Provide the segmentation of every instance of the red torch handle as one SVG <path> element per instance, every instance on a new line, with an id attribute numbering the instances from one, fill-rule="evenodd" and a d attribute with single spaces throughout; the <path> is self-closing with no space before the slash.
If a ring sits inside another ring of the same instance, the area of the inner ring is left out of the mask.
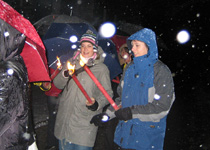
<path id="1" fill-rule="evenodd" d="M 73 74 L 72 77 L 75 82 L 81 91 L 89 102 L 90 103 L 92 104 L 93 103 L 91 99 L 81 84 L 77 78 L 75 74 Z"/>
<path id="2" fill-rule="evenodd" d="M 57 68 L 52 74 L 50 77 L 52 81 L 54 78 L 55 78 L 60 71 L 60 70 L 62 70 Z"/>
<path id="3" fill-rule="evenodd" d="M 55 78 L 60 71 L 60 70 L 62 70 L 57 68 L 52 74 L 50 77 L 51 79 L 51 81 Z M 46 87 L 50 84 L 50 82 L 46 82 L 44 83 Z"/>
<path id="4" fill-rule="evenodd" d="M 84 67 L 84 68 L 87 73 L 95 83 L 99 89 L 107 99 L 112 106 L 115 110 L 118 110 L 119 108 L 113 100 L 109 95 L 101 84 L 91 71 L 85 64 Z"/>

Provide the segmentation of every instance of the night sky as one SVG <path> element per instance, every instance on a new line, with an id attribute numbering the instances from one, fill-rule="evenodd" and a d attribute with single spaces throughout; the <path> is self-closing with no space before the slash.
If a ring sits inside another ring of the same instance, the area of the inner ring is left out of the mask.
<path id="1" fill-rule="evenodd" d="M 148 1 L 140 0 L 131 0 L 122 2 L 119 0 L 113 4 L 111 0 L 106 0 L 105 5 L 107 5 L 107 11 L 110 15 L 110 20 L 114 20 L 116 18 L 125 22 L 136 24 L 153 29 L 156 33 L 163 41 L 166 45 L 168 49 L 162 49 L 160 46 L 159 51 L 160 59 L 164 61 L 170 68 L 174 74 L 177 85 L 183 87 L 193 89 L 198 86 L 202 86 L 209 87 L 209 79 L 210 51 L 208 33 L 210 33 L 209 27 L 210 23 L 210 14 L 207 12 L 210 7 L 210 1 L 206 0 L 175 0 L 171 1 L 159 0 L 146 0 Z M 184 44 L 179 44 L 176 39 L 176 36 L 179 31 L 185 29 L 190 32 L 190 41 Z M 122 3 L 120 6 L 119 3 Z"/>

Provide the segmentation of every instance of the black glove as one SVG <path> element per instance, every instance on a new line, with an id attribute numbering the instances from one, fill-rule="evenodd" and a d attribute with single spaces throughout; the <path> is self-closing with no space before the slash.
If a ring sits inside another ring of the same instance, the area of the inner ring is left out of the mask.
<path id="1" fill-rule="evenodd" d="M 96 100 L 95 103 L 90 106 L 88 106 L 86 105 L 87 108 L 92 111 L 96 111 L 98 108 L 98 102 Z"/>
<path id="2" fill-rule="evenodd" d="M 120 120 L 124 120 L 124 121 L 132 119 L 132 113 L 130 107 L 125 107 L 127 108 L 122 108 L 116 111 L 115 113 L 116 117 Z"/>
<path id="3" fill-rule="evenodd" d="M 100 113 L 100 114 L 93 116 L 90 122 L 92 124 L 93 122 L 95 126 L 102 126 L 105 122 L 109 121 L 109 117 L 110 118 L 106 113 Z"/>
<path id="4" fill-rule="evenodd" d="M 69 74 L 69 70 L 64 70 L 63 73 L 64 77 L 68 78 L 70 75 Z"/>

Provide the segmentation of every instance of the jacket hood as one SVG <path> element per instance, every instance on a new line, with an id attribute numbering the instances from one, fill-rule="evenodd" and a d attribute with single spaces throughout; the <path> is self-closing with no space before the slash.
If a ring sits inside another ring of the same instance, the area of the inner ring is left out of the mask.
<path id="1" fill-rule="evenodd" d="M 156 40 L 156 36 L 154 32 L 150 29 L 146 28 L 144 28 L 130 36 L 127 40 L 127 44 L 130 50 L 131 48 L 132 50 L 131 42 L 132 40 L 136 40 L 144 42 L 148 46 L 149 50 L 147 56 L 148 54 L 148 58 L 150 58 L 152 60 L 157 60 L 158 58 L 158 50 Z"/>
<path id="2" fill-rule="evenodd" d="M 0 20 L 0 61 L 4 61 L 8 60 L 21 53 L 25 43 L 25 35 L 24 35 L 11 26 L 7 23 L 1 19 Z"/>

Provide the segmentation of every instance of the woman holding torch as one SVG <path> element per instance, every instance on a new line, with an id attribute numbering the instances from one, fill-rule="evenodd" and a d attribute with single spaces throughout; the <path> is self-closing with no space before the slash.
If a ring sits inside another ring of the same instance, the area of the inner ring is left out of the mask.
<path id="1" fill-rule="evenodd" d="M 85 34 L 83 34 L 80 40 L 80 47 L 73 58 L 68 60 L 75 66 L 74 76 L 70 75 L 67 65 L 64 65 L 60 73 L 55 77 L 53 81 L 56 87 L 63 90 L 59 99 L 60 99 L 58 111 L 56 119 L 55 130 L 55 135 L 59 140 L 59 150 L 92 150 L 94 145 L 98 127 L 90 123 L 91 118 L 95 115 L 102 112 L 103 107 L 108 104 L 108 102 L 103 94 L 102 94 L 93 81 L 80 65 L 80 61 L 85 62 L 92 72 L 99 81 L 110 96 L 112 97 L 113 92 L 111 86 L 109 71 L 105 64 L 103 63 L 104 59 L 101 55 L 103 51 L 96 43 L 96 35 L 94 35 L 92 31 L 88 30 Z M 89 102 L 77 85 L 75 81 L 71 78 L 76 76 L 90 98 L 91 96 L 92 103 Z"/>

